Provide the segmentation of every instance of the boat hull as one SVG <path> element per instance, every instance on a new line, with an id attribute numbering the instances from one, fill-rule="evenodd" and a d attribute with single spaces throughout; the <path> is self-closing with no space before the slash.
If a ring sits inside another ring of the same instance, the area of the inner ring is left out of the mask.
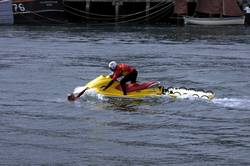
<path id="1" fill-rule="evenodd" d="M 15 0 L 12 2 L 14 18 L 14 23 L 17 24 L 31 24 L 52 23 L 62 23 L 64 19 L 64 12 L 62 2 L 61 0 L 55 0 L 51 1 L 47 0 Z"/>
<path id="2" fill-rule="evenodd" d="M 203 25 L 243 25 L 245 22 L 245 17 L 243 16 L 241 17 L 234 17 L 218 18 L 204 18 L 188 17 L 184 17 L 184 20 L 185 24 Z"/>
<path id="3" fill-rule="evenodd" d="M 0 25 L 9 25 L 13 24 L 14 20 L 13 18 L 13 14 L 11 5 L 11 1 L 9 0 L 0 0 Z"/>

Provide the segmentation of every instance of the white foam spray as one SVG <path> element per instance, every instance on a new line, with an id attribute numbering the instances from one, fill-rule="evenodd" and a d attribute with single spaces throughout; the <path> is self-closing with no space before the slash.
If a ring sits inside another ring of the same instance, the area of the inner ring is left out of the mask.
<path id="1" fill-rule="evenodd" d="M 225 107 L 228 107 L 242 109 L 250 109 L 250 99 L 248 98 L 216 98 L 211 101 L 215 104 L 221 105 Z"/>
<path id="2" fill-rule="evenodd" d="M 244 109 L 250 109 L 250 98 L 248 97 L 245 97 L 241 98 L 215 98 L 209 101 L 210 102 L 220 106 L 233 108 Z M 87 97 L 88 99 L 91 98 L 97 99 L 102 101 L 106 101 L 109 99 L 103 95 L 96 93 L 96 91 L 92 89 L 90 89 L 86 91 L 82 97 L 85 98 Z M 190 95 L 191 94 L 187 94 L 185 95 L 177 96 L 177 99 L 181 99 L 196 100 L 202 100 L 207 101 L 209 100 L 205 99 Z M 74 93 L 79 93 L 86 88 L 83 86 L 79 86 L 81 87 L 77 87 L 74 89 Z M 161 96 L 163 97 L 172 98 L 166 94 L 166 95 Z"/>

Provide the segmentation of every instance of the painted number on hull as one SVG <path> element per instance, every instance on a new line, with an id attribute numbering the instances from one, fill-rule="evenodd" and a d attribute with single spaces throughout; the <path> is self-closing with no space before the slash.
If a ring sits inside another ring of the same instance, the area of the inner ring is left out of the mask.
<path id="1" fill-rule="evenodd" d="M 23 4 L 21 3 L 17 3 L 19 4 L 13 4 L 13 11 L 16 12 L 25 12 L 26 10 Z"/>

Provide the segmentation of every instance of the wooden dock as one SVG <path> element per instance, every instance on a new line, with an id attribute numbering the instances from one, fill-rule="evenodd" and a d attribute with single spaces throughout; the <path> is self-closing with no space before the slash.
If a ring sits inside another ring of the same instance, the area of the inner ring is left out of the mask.
<path id="1" fill-rule="evenodd" d="M 37 19 L 49 22 L 58 23 L 70 22 L 75 23 L 119 23 L 153 23 L 160 22 L 169 23 L 175 18 L 179 23 L 179 15 L 174 12 L 175 4 L 175 0 L 55 0 L 51 1 L 35 0 L 37 1 L 29 0 L 15 0 L 11 2 L 14 7 L 14 23 L 37 22 L 41 22 Z M 187 15 L 193 15 L 195 12 L 196 4 L 197 0 L 186 0 L 188 4 L 187 5 Z M 237 0 L 243 7 L 246 3 L 250 4 L 250 0 Z M 4 10 L 4 12 L 0 10 L 0 23 L 2 19 L 5 12 L 6 7 L 2 7 Z"/>
<path id="2" fill-rule="evenodd" d="M 112 2 L 116 1 L 121 2 L 132 2 L 136 3 L 137 2 L 163 2 L 170 3 L 175 1 L 173 0 L 64 0 L 64 2 Z M 196 0 L 187 0 L 187 2 L 196 2 Z"/>
<path id="3" fill-rule="evenodd" d="M 151 20 L 152 21 L 158 19 L 167 19 L 172 15 L 174 6 L 174 0 L 63 0 L 66 14 L 67 13 L 69 20 L 72 19 L 71 22 L 86 22 L 90 21 L 103 22 L 120 22 L 147 21 Z M 187 0 L 187 2 L 196 2 L 196 0 Z"/>
<path id="4" fill-rule="evenodd" d="M 170 3 L 176 1 L 174 0 L 62 0 L 65 2 L 85 2 L 89 1 L 94 2 L 111 2 L 115 1 L 128 2 L 148 2 L 146 1 L 153 2 L 163 2 Z M 187 0 L 187 2 L 197 2 L 197 0 Z M 238 0 L 238 3 L 241 4 L 244 2 L 244 0 Z M 250 0 L 245 0 L 247 2 L 248 2 L 249 5 L 250 1 Z"/>
<path id="5" fill-rule="evenodd" d="M 176 0 L 63 0 L 65 11 L 68 15 L 68 19 L 73 22 L 86 22 L 90 21 L 99 22 L 124 22 L 143 21 L 147 21 L 151 20 L 153 21 L 161 19 L 164 22 L 169 22 L 168 18 L 170 18 L 173 14 L 174 4 Z M 187 0 L 188 4 L 188 15 L 192 15 L 194 12 L 197 0 Z M 245 0 L 237 0 L 241 4 L 247 1 Z"/>

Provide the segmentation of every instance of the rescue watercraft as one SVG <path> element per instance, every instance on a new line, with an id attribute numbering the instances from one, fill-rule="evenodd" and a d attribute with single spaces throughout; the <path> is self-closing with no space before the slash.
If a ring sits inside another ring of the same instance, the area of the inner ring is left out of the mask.
<path id="1" fill-rule="evenodd" d="M 167 95 L 173 98 L 176 98 L 184 96 L 191 96 L 205 99 L 212 100 L 214 97 L 214 93 L 210 91 L 204 92 L 206 91 L 200 90 L 198 91 L 193 89 L 179 88 L 171 88 L 165 89 L 164 86 L 157 81 L 151 81 L 140 83 L 133 83 L 135 84 L 127 83 L 126 85 L 127 95 L 123 95 L 123 92 L 120 85 L 119 81 L 115 81 L 109 88 L 104 91 L 103 88 L 111 81 L 111 77 L 108 75 L 101 75 L 96 78 L 88 83 L 84 86 L 80 88 L 76 88 L 72 94 L 68 95 L 68 99 L 69 101 L 73 101 L 77 99 L 85 93 L 85 91 L 89 90 L 93 90 L 98 94 L 100 94 L 104 96 L 113 97 L 139 98 L 150 97 L 160 96 Z"/>

